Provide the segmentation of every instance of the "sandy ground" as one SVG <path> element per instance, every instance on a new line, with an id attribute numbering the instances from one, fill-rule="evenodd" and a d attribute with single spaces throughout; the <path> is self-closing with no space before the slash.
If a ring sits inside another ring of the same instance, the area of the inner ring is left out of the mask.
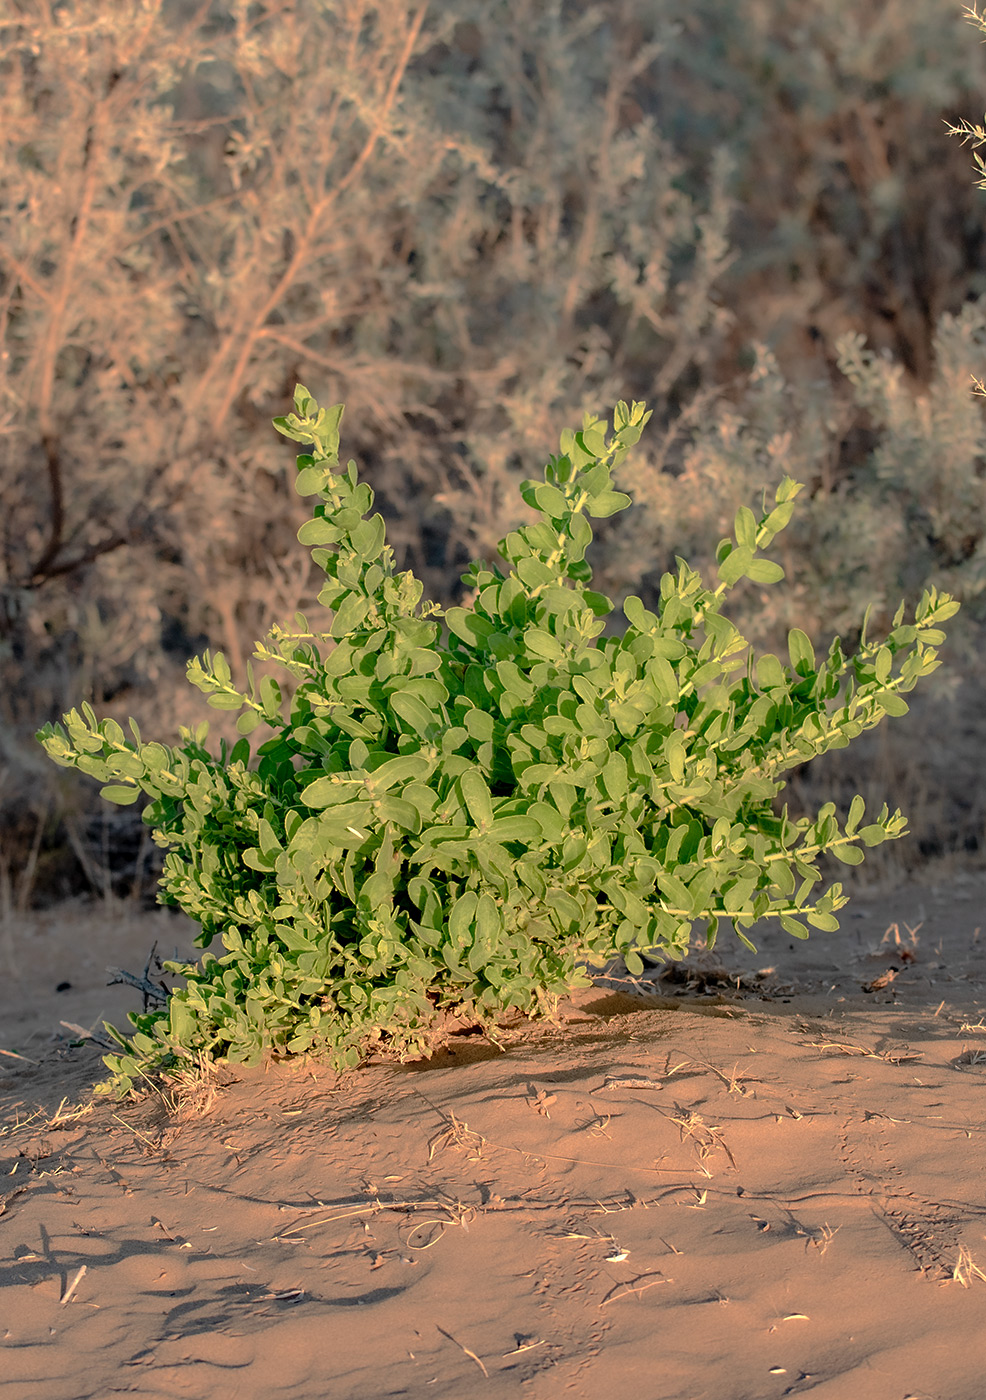
<path id="1" fill-rule="evenodd" d="M 344 1079 L 301 1064 L 222 1070 L 190 1097 L 90 1104 L 87 1089 L 105 1074 L 97 1049 L 78 1034 L 140 1007 L 139 993 L 105 983 L 108 963 L 140 972 L 155 940 L 163 957 L 189 951 L 188 924 L 164 911 L 142 915 L 82 905 L 25 917 L 4 930 L 0 951 L 0 1388 L 8 1400 L 102 1400 L 111 1395 L 194 1400 L 369 1400 L 524 1396 L 528 1400 L 766 1400 L 809 1393 L 819 1400 L 981 1400 L 986 1390 L 986 874 L 853 899 L 838 935 L 814 934 L 808 944 L 762 935 L 756 956 L 726 933 L 718 948 L 626 992 L 611 978 L 564 1007 L 561 1025 L 512 1031 L 502 1050 L 471 1036 L 425 1065 L 371 1064 Z"/>

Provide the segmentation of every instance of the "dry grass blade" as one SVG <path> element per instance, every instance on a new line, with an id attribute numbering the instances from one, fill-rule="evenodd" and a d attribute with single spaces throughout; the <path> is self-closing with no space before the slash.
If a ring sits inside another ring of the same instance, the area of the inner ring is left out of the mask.
<path id="1" fill-rule="evenodd" d="M 463 1224 L 468 1228 L 468 1221 L 475 1215 L 475 1209 L 461 1202 L 435 1199 L 386 1201 L 375 1197 L 371 1202 L 354 1204 L 312 1221 L 294 1226 L 272 1238 L 287 1239 L 298 1235 L 302 1232 L 335 1222 L 390 1211 L 406 1213 L 424 1209 L 433 1210 L 438 1209 L 447 1212 L 447 1218 L 439 1221 L 442 1225 Z"/>
<path id="2" fill-rule="evenodd" d="M 960 1246 L 957 1260 L 953 1267 L 952 1273 L 947 1282 L 959 1282 L 963 1288 L 969 1288 L 973 1279 L 977 1278 L 986 1283 L 986 1274 L 973 1259 L 969 1250 L 964 1246 Z"/>
<path id="3" fill-rule="evenodd" d="M 845 1041 L 826 1040 L 822 1041 L 803 1041 L 806 1046 L 824 1051 L 834 1051 L 849 1056 L 857 1055 L 882 1060 L 895 1066 L 924 1058 L 922 1054 L 917 1052 L 888 1050 L 882 1051 L 872 1050 L 854 1043 Z"/>
<path id="4" fill-rule="evenodd" d="M 820 1256 L 824 1257 L 833 1238 L 841 1227 L 831 1228 L 827 1222 L 817 1229 L 806 1229 L 796 1225 L 796 1232 L 806 1239 L 805 1249 L 813 1248 L 817 1250 Z"/>
<path id="5" fill-rule="evenodd" d="M 480 1357 L 472 1350 L 460 1342 L 440 1325 L 436 1324 L 437 1330 L 455 1345 L 478 1366 L 485 1378 L 489 1379 L 489 1372 Z"/>
<path id="6" fill-rule="evenodd" d="M 455 1148 L 468 1151 L 472 1154 L 471 1160 L 478 1160 L 482 1155 L 482 1150 L 486 1143 L 486 1139 L 459 1120 L 452 1111 L 445 1116 L 447 1126 L 440 1130 L 429 1141 L 428 1163 L 432 1161 L 437 1151 L 449 1148 Z"/>
<path id="7" fill-rule="evenodd" d="M 669 1077 L 689 1064 L 697 1065 L 714 1074 L 726 1087 L 729 1092 L 746 1095 L 748 1091 L 737 1074 L 737 1068 L 735 1063 L 732 1072 L 728 1076 L 709 1062 L 693 1058 L 684 1059 L 671 1068 L 669 1054 L 665 1073 Z"/>
<path id="8" fill-rule="evenodd" d="M 732 1153 L 722 1136 L 722 1128 L 717 1125 L 707 1125 L 701 1115 L 693 1110 L 687 1110 L 676 1105 L 676 1111 L 672 1114 L 663 1114 L 679 1127 L 681 1140 L 693 1139 L 700 1161 L 704 1162 L 715 1148 L 722 1148 L 733 1167 L 737 1165 Z"/>
<path id="9" fill-rule="evenodd" d="M 892 937 L 894 945 L 897 949 L 904 947 L 904 942 L 900 933 L 899 925 L 895 922 L 888 927 L 881 941 L 881 946 L 890 942 Z M 923 921 L 912 928 L 904 922 L 904 927 L 907 931 L 911 946 L 916 947 L 918 943 L 917 933 L 923 926 Z"/>
<path id="10" fill-rule="evenodd" d="M 446 1212 L 445 1217 L 426 1219 L 415 1224 L 407 1236 L 406 1243 L 409 1248 L 421 1250 L 429 1248 L 441 1238 L 449 1226 L 458 1226 L 468 1233 L 470 1224 L 477 1214 L 474 1208 L 466 1206 L 459 1202 L 442 1207 Z M 438 1233 L 432 1236 L 425 1244 L 414 1244 L 414 1237 L 418 1231 L 429 1228 L 437 1229 Z"/>
<path id="11" fill-rule="evenodd" d="M 512 1350 L 502 1354 L 505 1358 L 508 1357 L 522 1354 L 528 1351 L 548 1344 L 544 1339 L 538 1339 L 536 1340 L 525 1340 Z"/>
<path id="12" fill-rule="evenodd" d="M 45 1118 L 43 1109 L 37 1109 L 25 1119 L 16 1118 L 13 1122 L 0 1125 L 0 1137 L 11 1135 L 29 1129 L 36 1129 L 39 1125 L 38 1120 Z"/>
<path id="13" fill-rule="evenodd" d="M 92 1100 L 83 1104 L 72 1104 L 66 1110 L 67 1099 L 63 1098 L 54 1114 L 49 1118 L 47 1126 L 59 1127 L 69 1123 L 76 1122 L 90 1115 L 94 1110 L 96 1104 Z"/>
<path id="14" fill-rule="evenodd" d="M 28 1185 L 16 1188 L 5 1195 L 0 1195 L 0 1217 L 5 1214 L 10 1204 L 15 1198 L 28 1192 L 31 1188 Z"/>

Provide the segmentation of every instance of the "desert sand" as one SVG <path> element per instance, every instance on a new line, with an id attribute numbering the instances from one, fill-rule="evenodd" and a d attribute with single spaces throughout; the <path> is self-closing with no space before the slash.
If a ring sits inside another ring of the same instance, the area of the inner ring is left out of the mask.
<path id="1" fill-rule="evenodd" d="M 220 1066 L 198 1086 L 122 1102 L 90 1097 L 105 1071 L 91 1033 L 141 1007 L 139 992 L 106 984 L 108 964 L 140 973 L 156 940 L 159 955 L 189 954 L 191 924 L 171 913 L 82 904 L 21 916 L 5 926 L 0 952 L 0 1392 L 11 1400 L 100 1400 L 119 1394 L 151 1400 L 390 1400 L 506 1400 L 766 1400 L 809 1393 L 818 1400 L 983 1400 L 986 1378 L 986 872 L 854 897 L 838 934 L 816 934 L 804 945 L 777 933 L 757 933 L 755 955 L 724 931 L 715 949 L 632 982 L 619 967 L 561 1008 L 557 1026 L 515 1026 L 496 1045 L 473 1033 L 424 1064 L 371 1063 L 344 1078 L 315 1065 Z"/>

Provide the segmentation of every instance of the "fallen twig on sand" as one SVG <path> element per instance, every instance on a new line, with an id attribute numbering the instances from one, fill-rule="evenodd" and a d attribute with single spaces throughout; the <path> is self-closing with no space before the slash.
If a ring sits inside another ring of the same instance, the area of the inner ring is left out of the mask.
<path id="1" fill-rule="evenodd" d="M 60 1024 L 82 1040 L 88 1040 L 103 1049 L 112 1050 L 118 1049 L 116 1044 L 107 1038 L 92 1030 L 88 1030 L 74 1023 L 62 1020 Z"/>
<path id="2" fill-rule="evenodd" d="M 599 1307 L 631 1295 L 639 1297 L 645 1290 L 662 1283 L 670 1283 L 674 1281 L 661 1274 L 656 1276 L 650 1275 L 642 1275 L 628 1284 L 615 1285 L 600 1302 Z"/>

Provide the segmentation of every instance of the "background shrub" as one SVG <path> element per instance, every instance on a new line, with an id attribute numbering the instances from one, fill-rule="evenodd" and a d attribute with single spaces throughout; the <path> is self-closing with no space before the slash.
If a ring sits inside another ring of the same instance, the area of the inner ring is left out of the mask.
<path id="1" fill-rule="evenodd" d="M 986 61 L 959 8 L 922 0 L 855 7 L 850 0 L 768 0 L 742 13 L 724 0 L 593 5 L 531 0 L 451 0 L 437 11 L 384 0 L 361 21 L 347 4 L 72 0 L 50 7 L 24 0 L 0 22 L 0 707 L 0 902 L 51 898 L 85 881 L 99 888 L 153 887 L 153 855 L 135 818 L 109 814 L 72 774 L 49 774 L 29 735 L 79 698 L 163 732 L 195 721 L 183 665 L 204 647 L 221 648 L 241 681 L 251 640 L 312 601 L 318 582 L 291 545 L 301 519 L 285 468 L 271 468 L 266 425 L 299 378 L 350 409 L 355 453 L 373 484 L 398 558 L 443 606 L 462 601 L 461 569 L 530 516 L 515 491 L 524 462 L 546 459 L 571 416 L 639 396 L 655 409 L 651 438 L 633 470 L 634 516 L 605 523 L 592 549 L 598 586 L 617 601 L 634 592 L 649 603 L 675 552 L 703 568 L 739 505 L 789 471 L 810 488 L 785 561 L 793 588 L 775 600 L 752 585 L 735 603 L 738 624 L 767 645 L 795 620 L 817 641 L 830 626 L 852 638 L 866 602 L 943 586 L 967 603 L 955 626 L 965 678 L 918 701 L 910 729 L 860 741 L 870 800 L 909 807 L 916 839 L 891 848 L 897 860 L 979 851 L 986 815 L 969 776 L 969 752 L 981 753 L 982 406 L 967 390 L 982 368 L 982 201 L 949 126 L 980 105 Z"/>

